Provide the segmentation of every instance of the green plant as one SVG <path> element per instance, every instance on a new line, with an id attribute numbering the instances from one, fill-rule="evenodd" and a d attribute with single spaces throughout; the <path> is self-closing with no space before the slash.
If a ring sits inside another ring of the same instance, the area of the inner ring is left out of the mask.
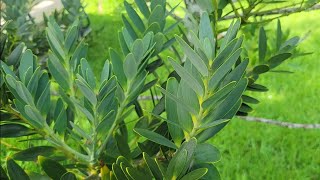
<path id="1" fill-rule="evenodd" d="M 219 153 L 215 146 L 204 143 L 221 129 L 221 125 L 233 117 L 241 103 L 241 96 L 247 86 L 247 80 L 242 77 L 245 69 L 233 68 L 240 55 L 242 49 L 240 40 L 237 48 L 220 61 L 214 61 L 215 55 L 215 44 L 208 16 L 204 14 L 202 19 L 198 42 L 197 52 L 191 49 L 180 37 L 176 37 L 188 59 L 182 66 L 170 58 L 171 63 L 181 78 L 179 82 L 174 78 L 170 78 L 165 89 L 160 88 L 166 97 L 167 116 L 163 116 L 155 109 L 134 120 L 128 121 L 128 117 L 134 108 L 132 104 L 137 98 L 139 94 L 148 88 L 145 82 L 148 73 L 145 69 L 149 59 L 153 52 L 155 45 L 153 32 L 147 33 L 142 39 L 138 39 L 128 44 L 130 52 L 123 58 L 111 50 L 112 65 L 107 60 L 100 77 L 97 82 L 85 58 L 85 54 L 79 54 L 84 46 L 82 42 L 77 42 L 77 25 L 70 27 L 65 36 L 55 22 L 49 22 L 47 32 L 48 41 L 53 51 L 49 53 L 48 72 L 37 66 L 34 56 L 30 50 L 23 52 L 18 70 L 17 75 L 2 61 L 1 65 L 5 81 L 14 98 L 10 105 L 13 109 L 13 115 L 22 118 L 16 121 L 8 119 L 1 123 L 2 137 L 14 137 L 22 135 L 16 133 L 15 128 L 21 128 L 45 139 L 42 146 L 38 146 L 15 153 L 12 158 L 19 161 L 32 161 L 37 159 L 48 176 L 54 179 L 67 176 L 92 177 L 99 175 L 103 178 L 112 177 L 119 179 L 128 178 L 138 179 L 142 177 L 150 177 L 171 179 L 192 178 L 196 179 L 204 176 L 209 179 L 214 176 L 218 176 L 217 172 L 212 163 L 219 160 Z M 57 155 L 62 155 L 63 164 L 67 167 L 78 163 L 84 166 L 72 170 L 59 165 Z M 237 29 L 233 29 L 231 37 L 224 39 L 225 48 L 230 48 L 230 42 L 235 38 Z M 12 178 L 12 169 L 17 168 L 12 160 L 8 160 L 7 165 L 8 174 Z M 52 93 L 60 95 L 53 98 Z M 135 122 L 134 126 L 129 125 Z M 240 65 L 245 64 L 245 60 Z"/>
<path id="2" fill-rule="evenodd" d="M 7 159 L 6 170 L 0 168 L 2 179 L 28 179 L 37 177 L 57 179 L 144 179 L 219 179 L 219 174 L 214 164 L 221 158 L 217 148 L 206 142 L 213 137 L 239 112 L 246 113 L 249 108 L 243 102 L 256 102 L 256 100 L 242 94 L 250 88 L 261 90 L 261 86 L 254 84 L 255 78 L 269 66 L 275 67 L 287 58 L 272 58 L 288 52 L 277 51 L 267 62 L 261 53 L 266 54 L 264 35 L 260 32 L 260 61 L 268 65 L 260 65 L 259 70 L 247 70 L 249 60 L 243 52 L 242 42 L 243 36 L 237 37 L 241 21 L 232 22 L 224 38 L 218 40 L 217 33 L 208 14 L 202 13 L 200 20 L 198 33 L 190 32 L 192 48 L 180 35 L 175 38 L 186 58 L 181 64 L 169 56 L 168 60 L 175 71 L 159 89 L 164 96 L 154 107 L 142 109 L 139 104 L 139 96 L 156 84 L 157 80 L 149 81 L 151 73 L 158 68 L 150 69 L 151 60 L 163 50 L 163 41 L 158 38 L 162 33 L 146 30 L 135 38 L 129 32 L 128 25 L 119 33 L 123 52 L 118 53 L 110 48 L 110 62 L 106 61 L 99 78 L 95 76 L 86 59 L 87 44 L 78 40 L 80 27 L 77 21 L 64 32 L 53 19 L 49 19 L 46 33 L 50 49 L 47 70 L 39 66 L 31 50 L 18 49 L 13 51 L 11 56 L 6 56 L 1 63 L 1 86 L 5 83 L 8 90 L 5 94 L 11 96 L 3 103 L 4 108 L 1 112 L 1 138 L 28 136 L 35 142 L 33 147 L 17 151 Z M 46 174 L 26 173 L 15 161 L 36 161 Z M 290 43 L 289 50 L 297 44 Z"/>

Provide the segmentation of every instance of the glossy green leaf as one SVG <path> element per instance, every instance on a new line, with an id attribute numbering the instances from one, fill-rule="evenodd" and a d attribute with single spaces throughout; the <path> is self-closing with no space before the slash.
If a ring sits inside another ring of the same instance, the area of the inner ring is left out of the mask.
<path id="1" fill-rule="evenodd" d="M 23 161 L 36 161 L 39 155 L 47 157 L 53 155 L 56 150 L 57 149 L 51 146 L 36 146 L 18 152 L 13 155 L 12 158 L 16 160 Z"/>
<path id="2" fill-rule="evenodd" d="M 86 100 L 87 98 L 94 107 L 97 103 L 97 98 L 95 93 L 93 89 L 92 90 L 90 86 L 78 73 L 77 75 L 77 79 L 75 81 L 76 84 L 82 93 L 86 98 Z"/>
<path id="3" fill-rule="evenodd" d="M 44 126 L 45 120 L 38 110 L 33 107 L 29 105 L 27 105 L 24 107 L 25 113 L 31 118 L 29 119 L 28 119 L 30 123 L 34 126 L 38 128 L 40 128 Z"/>
<path id="4" fill-rule="evenodd" d="M 178 119 L 177 109 L 177 105 L 175 101 L 170 98 L 166 96 L 165 97 L 165 104 L 166 108 L 167 116 L 168 121 L 173 122 L 177 124 L 179 124 Z M 173 124 L 168 123 L 168 128 L 171 136 L 173 140 L 176 144 L 181 144 L 182 140 L 183 140 L 184 136 L 183 132 L 179 126 L 171 125 Z M 174 78 L 169 78 L 166 86 L 168 92 L 174 95 L 175 95 L 179 85 L 178 86 L 178 81 Z"/>
<path id="5" fill-rule="evenodd" d="M 164 30 L 163 29 L 165 25 L 165 16 L 163 8 L 165 8 L 160 5 L 157 5 L 153 10 L 151 13 L 149 18 L 148 19 L 148 25 L 151 26 L 151 24 L 156 23 L 158 23 L 160 27 L 160 30 Z"/>
<path id="6" fill-rule="evenodd" d="M 21 43 L 17 46 L 15 48 L 8 57 L 7 59 L 7 63 L 9 66 L 13 65 L 17 65 L 19 61 L 22 54 L 23 49 L 25 48 L 25 44 L 23 42 Z"/>
<path id="7" fill-rule="evenodd" d="M 43 170 L 50 178 L 55 179 L 59 179 L 64 176 L 67 172 L 67 170 L 61 165 L 57 162 L 53 160 L 42 156 L 38 156 L 38 161 L 41 166 Z"/>
<path id="8" fill-rule="evenodd" d="M 119 165 L 114 163 L 112 166 L 112 170 L 115 176 L 118 180 L 124 180 L 128 178 L 126 176 Z"/>
<path id="9" fill-rule="evenodd" d="M 230 57 L 233 53 L 241 47 L 243 40 L 243 36 L 239 37 L 241 38 L 234 39 L 228 43 L 224 49 L 222 49 L 220 48 L 219 52 L 214 60 L 212 65 L 212 69 L 215 71 Z"/>
<path id="10" fill-rule="evenodd" d="M 181 178 L 181 180 L 197 180 L 203 177 L 208 171 L 208 169 L 206 168 L 201 168 L 194 170 L 190 172 Z"/>
<path id="11" fill-rule="evenodd" d="M 100 85 L 102 85 L 102 83 L 110 78 L 111 74 L 112 71 L 110 62 L 108 61 L 109 60 L 105 61 L 103 68 L 101 72 L 100 81 Z"/>
<path id="12" fill-rule="evenodd" d="M 30 179 L 28 175 L 26 173 L 14 160 L 10 159 L 8 159 L 7 162 L 7 168 L 8 174 L 11 180 L 28 180 Z"/>
<path id="13" fill-rule="evenodd" d="M 213 31 L 209 17 L 208 13 L 206 12 L 202 13 L 201 15 L 199 27 L 199 39 L 203 42 L 207 37 L 210 41 L 208 42 L 213 43 L 214 41 L 214 36 Z"/>
<path id="14" fill-rule="evenodd" d="M 220 176 L 218 169 L 211 163 L 205 163 L 201 164 L 197 164 L 196 163 L 195 168 L 206 168 L 208 170 L 206 174 L 200 179 L 205 180 L 219 180 L 221 179 Z"/>
<path id="15" fill-rule="evenodd" d="M 168 57 L 169 60 L 173 67 L 182 79 L 188 82 L 189 87 L 193 89 L 199 96 L 202 96 L 204 92 L 203 85 L 199 84 L 197 80 L 186 70 L 187 69 L 181 66 L 177 63 L 170 57 Z"/>
<path id="16" fill-rule="evenodd" d="M 144 32 L 145 31 L 145 27 L 143 22 L 137 13 L 127 1 L 124 1 L 124 5 L 128 15 L 129 15 L 130 18 L 133 23 L 137 28 L 140 32 Z"/>
<path id="17" fill-rule="evenodd" d="M 26 136 L 30 135 L 34 133 L 34 131 L 27 127 L 23 125 L 17 124 L 1 124 L 0 127 L 0 137 L 3 138 L 10 138 L 17 137 Z"/>
<path id="18" fill-rule="evenodd" d="M 124 34 L 125 40 L 128 40 L 128 36 L 126 35 L 129 35 L 131 40 L 130 41 L 126 41 L 128 46 L 131 47 L 131 45 L 130 45 L 131 43 L 127 43 L 134 40 L 138 38 L 138 37 L 137 33 L 136 33 L 134 28 L 125 15 L 122 15 L 122 20 L 125 28 L 123 29 L 123 33 L 126 33 Z"/>
<path id="19" fill-rule="evenodd" d="M 77 26 L 73 26 L 69 27 L 69 28 L 67 32 L 66 37 L 66 38 L 64 42 L 64 47 L 66 51 L 66 52 L 70 52 L 70 51 L 73 47 L 75 44 L 75 43 L 78 39 L 78 33 L 79 31 Z"/>
<path id="20" fill-rule="evenodd" d="M 236 19 L 238 20 L 234 23 L 233 22 L 231 23 L 225 36 L 222 41 L 220 48 L 220 49 L 224 49 L 229 42 L 233 40 L 236 36 L 241 24 L 241 23 L 240 19 Z"/>
<path id="21" fill-rule="evenodd" d="M 0 179 L 3 180 L 9 180 L 9 178 L 6 173 L 2 166 L 0 166 Z"/>
<path id="22" fill-rule="evenodd" d="M 221 83 L 222 78 L 229 72 L 232 67 L 236 62 L 240 56 L 242 49 L 241 47 L 240 49 L 236 50 L 217 70 L 213 75 L 210 80 L 209 83 L 209 89 L 212 90 L 214 90 L 218 85 L 220 81 Z"/>
<path id="23" fill-rule="evenodd" d="M 213 163 L 219 161 L 221 157 L 219 150 L 217 148 L 210 144 L 205 143 L 203 144 L 199 144 L 197 145 L 194 157 L 196 162 L 199 163 Z"/>
<path id="24" fill-rule="evenodd" d="M 161 28 L 159 24 L 160 23 L 155 22 L 150 25 L 149 26 L 144 33 L 145 34 L 150 33 L 148 32 L 153 32 L 155 34 L 159 33 L 160 31 L 161 33 Z"/>
<path id="25" fill-rule="evenodd" d="M 132 53 L 129 53 L 126 57 L 124 61 L 123 67 L 124 71 L 124 73 L 129 81 L 130 81 L 135 78 L 135 77 L 137 73 L 138 65 L 134 56 Z"/>
<path id="26" fill-rule="evenodd" d="M 202 130 L 205 130 L 219 125 L 227 122 L 231 120 L 229 119 L 222 119 L 218 120 L 214 120 L 213 122 L 206 123 L 201 125 L 196 129 Z"/>
<path id="27" fill-rule="evenodd" d="M 117 133 L 116 135 L 115 133 L 115 139 L 117 144 L 118 150 L 119 150 L 121 155 L 128 159 L 131 159 L 131 154 L 129 145 L 125 138 L 126 137 L 124 137 L 121 135 Z"/>
<path id="28" fill-rule="evenodd" d="M 127 79 L 125 75 L 124 77 L 123 63 L 122 60 L 118 54 L 118 53 L 115 52 L 115 50 L 111 49 L 109 51 L 112 64 L 113 70 L 115 71 L 113 71 L 122 87 L 126 87 L 126 83 Z"/>
<path id="29" fill-rule="evenodd" d="M 258 104 L 259 102 L 260 101 L 250 96 L 244 95 L 242 95 L 242 99 L 244 102 L 254 104 Z"/>
<path id="30" fill-rule="evenodd" d="M 167 179 L 178 179 L 179 176 L 182 175 L 184 167 L 188 165 L 187 162 L 187 157 L 188 153 L 186 149 L 183 149 L 177 153 L 171 160 L 169 163 L 168 168 L 166 173 Z"/>
<path id="31" fill-rule="evenodd" d="M 247 68 L 249 62 L 250 61 L 246 58 L 228 74 L 226 76 L 224 79 L 222 84 L 221 85 L 223 86 L 233 81 L 238 81 L 244 76 L 246 68 Z"/>
<path id="32" fill-rule="evenodd" d="M 29 68 L 31 68 L 31 74 L 34 70 L 33 67 L 34 66 L 33 63 L 34 62 L 33 59 L 33 54 L 31 50 L 29 49 L 27 50 L 23 53 L 20 61 L 19 70 L 19 75 L 22 82 L 25 82 L 26 80 L 26 73 Z"/>
<path id="33" fill-rule="evenodd" d="M 50 72 L 50 73 L 58 83 L 64 90 L 68 90 L 70 88 L 69 83 L 69 74 L 62 64 L 59 61 L 55 55 L 51 53 L 49 53 L 48 67 Z"/>
<path id="34" fill-rule="evenodd" d="M 76 175 L 70 172 L 68 172 L 64 174 L 60 179 L 61 180 L 77 180 L 76 176 L 74 176 Z"/>
<path id="35" fill-rule="evenodd" d="M 268 63 L 270 67 L 270 69 L 277 67 L 279 65 L 284 61 L 292 56 L 292 54 L 290 53 L 282 53 L 284 54 L 279 54 L 272 57 L 268 60 Z"/>
<path id="36" fill-rule="evenodd" d="M 134 0 L 140 11 L 144 16 L 145 18 L 149 18 L 150 14 L 150 11 L 147 5 L 145 0 Z"/>
<path id="37" fill-rule="evenodd" d="M 158 144 L 169 147 L 175 149 L 177 149 L 177 146 L 172 142 L 168 139 L 161 135 L 152 131 L 150 131 L 145 129 L 135 128 L 134 131 L 139 134 L 139 135 L 144 137 Z"/>
<path id="38" fill-rule="evenodd" d="M 228 94 L 233 90 L 236 84 L 236 82 L 234 81 L 232 82 L 231 82 L 220 89 L 218 90 L 220 91 L 215 92 L 212 96 L 207 99 L 202 103 L 202 107 L 205 109 L 207 109 L 213 106 L 216 106 L 218 101 L 220 100 Z"/>
<path id="39" fill-rule="evenodd" d="M 143 172 L 130 167 L 128 167 L 127 166 L 126 171 L 130 176 L 132 178 L 135 180 L 144 179 L 149 179 L 152 178 L 147 175 L 143 173 L 141 173 Z"/>
<path id="40" fill-rule="evenodd" d="M 161 171 L 155 161 L 155 160 L 152 159 L 147 153 L 143 152 L 143 157 L 149 169 L 153 175 L 156 180 L 161 180 L 163 179 L 163 175 L 162 175 Z"/>
<path id="41" fill-rule="evenodd" d="M 52 31 L 53 30 L 47 27 L 46 30 L 47 39 L 52 51 L 53 51 L 55 55 L 59 58 L 60 62 L 66 61 L 65 60 L 65 58 L 66 56 L 61 43 L 60 43 L 58 39 L 55 35 L 56 34 Z"/>
<path id="42" fill-rule="evenodd" d="M 262 64 L 264 65 L 259 65 L 254 67 L 253 72 L 254 73 L 258 74 L 262 74 L 269 71 L 270 69 L 268 65 L 266 65 Z"/>
<path id="43" fill-rule="evenodd" d="M 170 93 L 164 89 L 160 87 L 159 88 L 160 90 L 164 95 L 173 100 L 183 108 L 187 111 L 188 111 L 194 114 L 197 114 L 197 112 L 191 107 L 187 105 L 180 99 L 176 96 Z"/>
<path id="44" fill-rule="evenodd" d="M 207 66 L 197 53 L 180 37 L 175 35 L 176 39 L 182 48 L 184 52 L 191 62 L 196 68 L 203 76 L 208 76 L 208 68 Z"/>
<path id="45" fill-rule="evenodd" d="M 259 61 L 262 62 L 264 61 L 267 51 L 267 38 L 266 33 L 263 27 L 260 27 L 259 38 Z"/>
<path id="46" fill-rule="evenodd" d="M 278 19 L 277 24 L 277 29 L 276 44 L 276 49 L 279 50 L 282 42 L 282 31 L 281 26 L 280 19 Z"/>
<path id="47" fill-rule="evenodd" d="M 251 91 L 264 92 L 268 91 L 268 88 L 262 85 L 256 84 L 250 84 L 249 86 L 248 84 L 247 90 Z"/>

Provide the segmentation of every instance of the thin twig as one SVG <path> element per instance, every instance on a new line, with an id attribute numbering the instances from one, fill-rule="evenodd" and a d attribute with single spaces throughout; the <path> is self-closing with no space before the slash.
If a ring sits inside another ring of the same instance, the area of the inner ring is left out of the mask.
<path id="1" fill-rule="evenodd" d="M 269 119 L 257 117 L 245 116 L 237 116 L 241 119 L 248 121 L 255 122 L 259 122 L 269 124 L 280 126 L 292 129 L 300 128 L 305 129 L 320 129 L 320 124 L 302 124 L 300 123 L 284 122 L 276 120 Z"/>
<path id="2" fill-rule="evenodd" d="M 269 10 L 257 12 L 251 12 L 244 16 L 246 16 L 246 17 L 255 16 L 263 16 L 274 15 L 283 14 L 290 15 L 288 14 L 298 13 L 307 10 L 309 11 L 314 10 L 319 10 L 320 8 L 320 4 L 317 4 L 309 8 L 302 8 L 298 7 L 286 8 L 281 8 Z M 225 16 L 219 19 L 220 20 L 227 20 L 231 19 L 238 18 L 238 16 L 234 14 L 232 15 Z M 240 16 L 241 17 L 245 15 L 241 14 Z"/>

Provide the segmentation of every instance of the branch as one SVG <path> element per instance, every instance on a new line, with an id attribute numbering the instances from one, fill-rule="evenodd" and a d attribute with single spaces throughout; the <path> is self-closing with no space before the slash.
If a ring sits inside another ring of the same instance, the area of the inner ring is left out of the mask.
<path id="1" fill-rule="evenodd" d="M 281 8 L 269 10 L 258 12 L 251 12 L 247 14 L 241 14 L 240 17 L 259 16 L 277 15 L 289 15 L 291 14 L 300 12 L 308 10 L 308 11 L 315 10 L 319 10 L 320 8 L 320 4 L 317 4 L 309 8 L 294 7 L 286 8 Z M 218 20 L 227 20 L 236 18 L 240 18 L 235 14 L 233 15 L 224 16 Z"/>
<path id="2" fill-rule="evenodd" d="M 283 122 L 276 120 L 261 118 L 257 117 L 245 116 L 238 116 L 240 119 L 253 122 L 257 122 L 269 124 L 280 126 L 292 129 L 298 128 L 307 129 L 320 129 L 320 124 L 305 124 L 295 123 L 287 122 Z"/>

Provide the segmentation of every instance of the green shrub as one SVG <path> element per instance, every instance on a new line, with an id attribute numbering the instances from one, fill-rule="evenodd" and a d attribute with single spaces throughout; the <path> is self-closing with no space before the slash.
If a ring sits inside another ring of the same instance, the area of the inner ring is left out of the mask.
<path id="1" fill-rule="evenodd" d="M 105 62 L 99 76 L 95 76 L 86 59 L 87 53 L 87 45 L 83 40 L 79 41 L 81 21 L 76 21 L 64 31 L 53 18 L 48 19 L 46 35 L 50 49 L 45 67 L 39 65 L 37 58 L 30 49 L 24 50 L 23 45 L 19 45 L 10 54 L 2 59 L 0 80 L 1 90 L 1 138 L 15 138 L 25 136 L 37 142 L 35 146 L 17 151 L 7 158 L 6 171 L 1 166 L 1 179 L 33 179 L 37 177 L 57 179 L 220 179 L 220 175 L 214 164 L 220 160 L 219 150 L 207 141 L 212 138 L 236 115 L 246 115 L 252 110 L 248 104 L 256 103 L 259 101 L 244 94 L 246 90 L 266 92 L 267 88 L 255 82 L 261 74 L 273 69 L 291 56 L 291 52 L 299 41 L 296 37 L 283 42 L 281 28 L 278 22 L 276 48 L 270 52 L 268 48 L 267 37 L 263 27 L 260 28 L 257 62 L 248 68 L 249 62 L 248 54 L 243 47 L 243 36 L 238 36 L 242 21 L 240 19 L 232 22 L 223 38 L 218 38 L 217 22 L 218 12 L 203 12 L 199 18 L 197 32 L 188 32 L 189 39 L 184 36 L 169 37 L 167 33 L 180 22 L 166 29 L 166 19 L 172 12 L 166 12 L 166 1 L 151 1 L 150 6 L 141 0 L 135 0 L 139 13 L 135 11 L 129 3 L 124 4 L 129 17 L 123 16 L 124 28 L 118 33 L 122 52 L 109 49 L 110 59 Z M 142 108 L 139 97 L 154 86 L 163 95 L 160 100 L 154 99 L 154 106 Z M 174 70 L 164 82 L 159 82 L 153 73 L 162 65 L 164 61 L 168 62 Z M 181 54 L 175 58 L 160 59 L 159 54 L 169 47 L 173 49 L 174 42 L 179 45 Z M 39 163 L 44 173 L 24 171 L 16 161 Z"/>

